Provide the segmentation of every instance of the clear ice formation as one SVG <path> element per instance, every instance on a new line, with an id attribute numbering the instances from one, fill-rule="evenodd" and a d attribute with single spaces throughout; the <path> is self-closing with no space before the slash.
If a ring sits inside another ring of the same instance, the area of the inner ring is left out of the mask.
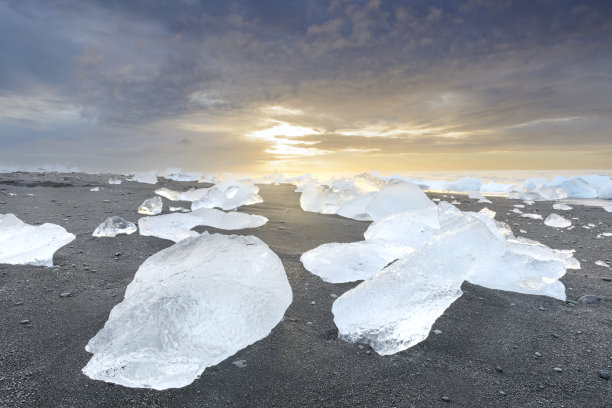
<path id="1" fill-rule="evenodd" d="M 565 300 L 565 287 L 557 280 L 564 275 L 567 268 L 580 267 L 570 251 L 556 251 L 536 242 L 514 237 L 507 225 L 490 218 L 490 214 L 462 212 L 448 203 L 442 202 L 439 206 L 440 229 L 418 248 L 400 258 L 335 301 L 332 310 L 340 337 L 346 341 L 367 343 L 380 355 L 394 354 L 418 343 L 427 337 L 435 320 L 462 294 L 460 287 L 465 280 L 485 287 L 528 294 L 544 295 Z"/>
<path id="2" fill-rule="evenodd" d="M 117 185 L 122 183 L 120 182 L 122 182 L 120 178 L 116 176 L 109 177 L 108 184 Z"/>
<path id="3" fill-rule="evenodd" d="M 155 171 L 151 171 L 151 172 L 142 173 L 138 173 L 134 174 L 132 178 L 128 179 L 129 181 L 133 181 L 141 183 L 150 184 L 156 184 L 158 181 Z"/>
<path id="4" fill-rule="evenodd" d="M 134 233 L 137 229 L 136 225 L 133 223 L 124 219 L 124 218 L 117 216 L 109 217 L 94 230 L 92 236 L 97 237 L 114 237 L 119 234 L 126 234 L 128 235 Z"/>
<path id="5" fill-rule="evenodd" d="M 560 228 L 566 228 L 572 225 L 571 221 L 557 214 L 553 213 L 552 213 L 544 220 L 544 224 L 551 227 Z"/>
<path id="6" fill-rule="evenodd" d="M 161 214 L 162 210 L 163 203 L 160 197 L 154 197 L 145 200 L 138 208 L 138 213 L 148 215 L 152 215 Z"/>
<path id="7" fill-rule="evenodd" d="M 329 187 L 321 185 L 312 180 L 304 186 L 300 199 L 300 204 L 303 210 L 325 214 L 337 214 L 347 218 L 366 221 L 376 221 L 386 216 L 397 212 L 423 209 L 429 207 L 435 207 L 435 205 L 417 185 L 409 182 L 392 179 L 388 183 L 369 174 L 364 174 L 356 177 L 352 180 L 338 180 L 331 183 Z"/>
<path id="8" fill-rule="evenodd" d="M 212 187 L 208 188 L 191 189 L 187 191 L 183 192 L 176 191 L 165 188 L 156 189 L 155 193 L 174 201 L 192 201 L 191 209 L 194 210 L 201 208 L 220 208 L 224 210 L 232 210 L 244 205 L 250 205 L 263 202 L 263 199 L 257 194 L 260 188 L 250 183 L 235 180 L 233 176 L 227 175 L 224 180 Z"/>
<path id="9" fill-rule="evenodd" d="M 45 266 L 49 267 L 53 266 L 53 254 L 61 247 L 69 243 L 75 239 L 75 235 L 69 233 L 62 227 L 56 224 L 46 223 L 36 226 L 25 223 L 13 214 L 10 213 L 6 214 L 0 214 L 0 263 L 19 265 L 32 265 Z"/>
<path id="10" fill-rule="evenodd" d="M 138 222 L 141 236 L 153 236 L 178 242 L 184 239 L 200 235 L 195 231 L 190 230 L 199 225 L 207 226 L 219 229 L 232 230 L 236 230 L 248 228 L 255 228 L 264 225 L 269 220 L 262 216 L 236 212 L 226 212 L 216 209 L 211 209 L 203 208 L 187 213 L 176 213 L 161 215 L 153 217 L 141 217 Z"/>
<path id="11" fill-rule="evenodd" d="M 128 387 L 151 388 L 158 390 L 183 387 L 197 379 L 206 368 L 217 364 L 249 345 L 266 337 L 281 320 L 292 299 L 292 291 L 280 259 L 257 237 L 205 233 L 196 237 L 184 240 L 151 256 L 140 266 L 133 280 L 127 287 L 124 300 L 113 308 L 105 325 L 87 344 L 86 350 L 94 355 L 81 371 L 90 378 L 118 384 Z"/>

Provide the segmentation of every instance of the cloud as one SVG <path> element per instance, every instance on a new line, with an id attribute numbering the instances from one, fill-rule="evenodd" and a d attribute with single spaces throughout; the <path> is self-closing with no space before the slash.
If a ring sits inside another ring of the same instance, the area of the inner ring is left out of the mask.
<path id="1" fill-rule="evenodd" d="M 459 154 L 500 151 L 531 151 L 538 149 L 609 149 L 612 42 L 612 2 L 596 1 L 580 4 L 539 1 L 465 1 L 451 2 L 411 1 L 277 1 L 179 2 L 167 0 L 157 2 L 116 0 L 45 2 L 23 0 L 0 3 L 0 47 L 3 67 L 0 73 L 0 132 L 6 145 L 20 146 L 19 139 L 56 141 L 47 147 L 61 156 L 62 143 L 72 143 L 70 151 L 80 146 L 84 156 L 97 146 L 112 150 L 109 140 L 121 140 L 113 146 L 129 151 L 139 144 L 150 147 L 151 167 L 165 160 L 236 165 L 238 156 L 245 166 L 259 167 L 267 161 L 286 160 L 296 166 L 304 155 L 304 168 L 318 160 L 336 160 L 334 154 L 357 153 L 372 157 L 417 153 L 455 152 Z M 283 134 L 258 139 L 246 136 L 271 127 L 270 120 L 317 131 L 299 137 Z M 74 137 L 81 137 L 83 144 L 73 144 Z M 187 144 L 194 153 L 184 157 Z"/>

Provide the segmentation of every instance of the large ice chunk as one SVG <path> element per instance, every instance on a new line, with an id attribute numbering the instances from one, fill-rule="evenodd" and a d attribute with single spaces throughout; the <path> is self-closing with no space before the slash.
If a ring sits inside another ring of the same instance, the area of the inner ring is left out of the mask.
<path id="1" fill-rule="evenodd" d="M 53 255 L 57 249 L 69 243 L 75 239 L 75 235 L 69 233 L 62 227 L 55 224 L 47 223 L 37 226 L 32 225 L 25 223 L 13 214 L 10 213 L 6 214 L 0 214 L 0 263 L 15 264 L 21 265 L 26 264 L 52 267 Z"/>
<path id="2" fill-rule="evenodd" d="M 379 184 L 364 176 L 354 181 L 340 180 L 335 182 L 328 188 L 312 181 L 305 185 L 300 199 L 300 203 L 303 210 L 328 214 L 336 214 L 349 218 L 367 221 L 375 221 L 394 213 L 403 211 L 423 209 L 429 207 L 435 207 L 435 205 L 418 186 L 412 183 L 400 180 L 391 180 L 381 188 Z"/>
<path id="3" fill-rule="evenodd" d="M 122 183 L 120 182 L 122 182 L 120 178 L 116 176 L 111 176 L 108 181 L 108 185 L 109 184 L 117 185 Z"/>
<path id="4" fill-rule="evenodd" d="M 560 228 L 566 228 L 572 225 L 571 221 L 561 216 L 554 213 L 552 213 L 544 220 L 544 224 L 551 227 Z"/>
<path id="5" fill-rule="evenodd" d="M 187 213 L 176 213 L 168 214 L 152 217 L 143 217 L 139 219 L 138 223 L 140 230 L 140 234 L 144 236 L 153 236 L 177 242 L 187 238 L 199 235 L 196 231 L 190 230 L 196 226 L 201 225 L 228 230 L 236 230 L 248 228 L 255 228 L 263 225 L 268 221 L 265 217 L 258 215 L 254 215 L 237 212 L 225 212 L 220 210 L 203 208 Z"/>
<path id="6" fill-rule="evenodd" d="M 134 174 L 132 178 L 128 179 L 130 181 L 135 181 L 141 183 L 152 184 L 156 184 L 158 181 L 155 171 L 151 171 L 151 172 L 142 173 L 138 173 Z"/>
<path id="7" fill-rule="evenodd" d="M 280 259 L 260 240 L 253 236 L 206 234 L 184 240 L 150 257 L 140 266 L 133 280 L 127 287 L 124 300 L 113 308 L 105 325 L 87 344 L 86 350 L 94 354 L 82 372 L 91 378 L 130 387 L 152 388 L 159 390 L 182 387 L 191 383 L 208 367 L 218 364 L 241 349 L 267 336 L 281 320 L 285 311 L 292 301 L 292 291 Z"/>
<path id="8" fill-rule="evenodd" d="M 145 200 L 138 208 L 138 213 L 148 215 L 152 215 L 161 214 L 162 210 L 163 203 L 160 197 L 154 197 Z"/>
<path id="9" fill-rule="evenodd" d="M 126 234 L 128 235 L 133 233 L 138 229 L 134 223 L 128 221 L 121 217 L 117 216 L 109 217 L 94 230 L 92 236 L 97 237 L 114 237 L 119 234 Z"/>
<path id="10" fill-rule="evenodd" d="M 579 198 L 597 198 L 597 191 L 589 185 L 586 181 L 581 178 L 574 178 L 562 182 L 557 186 L 566 192 L 568 197 Z"/>
<path id="11" fill-rule="evenodd" d="M 565 300 L 565 287 L 558 280 L 565 272 L 567 254 L 558 254 L 540 244 L 547 251 L 512 238 L 501 224 L 497 223 L 486 214 L 463 213 L 446 202 L 439 205 L 440 230 L 413 252 L 404 256 L 336 300 L 332 309 L 340 337 L 348 341 L 369 343 L 379 354 L 392 354 L 410 347 L 426 338 L 434 322 L 452 302 L 461 295 L 461 283 L 466 280 L 487 287 L 530 294 L 541 294 Z"/>

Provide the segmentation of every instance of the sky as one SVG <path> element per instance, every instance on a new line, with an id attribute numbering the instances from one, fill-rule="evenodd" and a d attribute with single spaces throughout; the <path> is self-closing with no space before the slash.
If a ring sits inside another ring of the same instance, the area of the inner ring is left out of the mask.
<path id="1" fill-rule="evenodd" d="M 275 170 L 288 173 L 356 173 L 376 168 L 380 172 L 545 169 L 612 169 L 612 1 L 525 0 L 405 1 L 254 0 L 250 1 L 142 0 L 0 0 L 0 166 L 39 166 L 53 164 L 80 167 L 87 170 L 136 171 L 181 167 L 186 171 L 227 171 L 257 175 Z"/>

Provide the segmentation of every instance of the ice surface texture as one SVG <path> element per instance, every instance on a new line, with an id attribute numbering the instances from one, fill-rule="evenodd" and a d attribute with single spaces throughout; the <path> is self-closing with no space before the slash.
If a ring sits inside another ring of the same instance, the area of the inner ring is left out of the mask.
<path id="1" fill-rule="evenodd" d="M 162 210 L 163 203 L 160 197 L 154 197 L 145 200 L 138 209 L 138 213 L 148 215 L 152 215 L 161 214 Z"/>
<path id="2" fill-rule="evenodd" d="M 280 321 L 285 311 L 292 301 L 292 292 L 280 259 L 260 240 L 253 236 L 206 234 L 184 240 L 148 258 L 139 268 L 134 279 L 127 287 L 124 300 L 113 308 L 105 325 L 89 342 L 85 349 L 94 355 L 82 370 L 90 378 L 114 383 L 129 387 L 153 388 L 159 390 L 182 387 L 191 383 L 208 367 L 215 365 L 247 346 L 267 336 Z"/>
<path id="3" fill-rule="evenodd" d="M 306 269 L 312 273 L 319 276 L 326 282 L 337 283 L 348 282 L 367 279 L 393 261 L 403 255 L 412 251 L 412 247 L 399 243 L 375 239 L 350 243 L 332 243 L 324 244 L 303 254 L 300 259 Z"/>
<path id="4" fill-rule="evenodd" d="M 13 214 L 10 213 L 6 214 L 0 214 L 0 263 L 15 264 L 26 264 L 52 267 L 53 255 L 57 249 L 69 243 L 75 239 L 75 235 L 69 233 L 62 227 L 56 224 L 46 223 L 39 226 L 35 226 L 25 223 Z"/>
<path id="5" fill-rule="evenodd" d="M 108 218 L 95 229 L 92 236 L 97 237 L 114 237 L 119 234 L 131 234 L 138 230 L 135 224 L 126 220 L 121 217 L 117 216 L 113 216 Z"/>
<path id="6" fill-rule="evenodd" d="M 177 242 L 187 238 L 199 235 L 196 231 L 190 230 L 196 226 L 201 225 L 228 230 L 235 230 L 247 228 L 255 228 L 264 225 L 268 220 L 263 216 L 234 212 L 225 212 L 220 210 L 203 208 L 187 213 L 178 213 L 168 214 L 152 217 L 146 217 L 140 218 L 138 222 L 140 230 L 140 234 L 146 236 L 153 236 Z"/>
<path id="7" fill-rule="evenodd" d="M 530 294 L 546 295 L 565 301 L 565 287 L 557 280 L 564 275 L 567 267 L 576 267 L 570 251 L 556 251 L 536 242 L 514 238 L 510 230 L 505 224 L 495 221 L 486 213 L 463 213 L 448 203 L 441 203 L 439 209 L 440 229 L 413 252 L 405 255 L 353 289 L 347 292 L 334 302 L 332 310 L 340 337 L 348 341 L 369 343 L 378 354 L 392 354 L 413 346 L 427 337 L 434 322 L 452 302 L 461 296 L 461 284 L 465 281 L 491 288 Z"/>

